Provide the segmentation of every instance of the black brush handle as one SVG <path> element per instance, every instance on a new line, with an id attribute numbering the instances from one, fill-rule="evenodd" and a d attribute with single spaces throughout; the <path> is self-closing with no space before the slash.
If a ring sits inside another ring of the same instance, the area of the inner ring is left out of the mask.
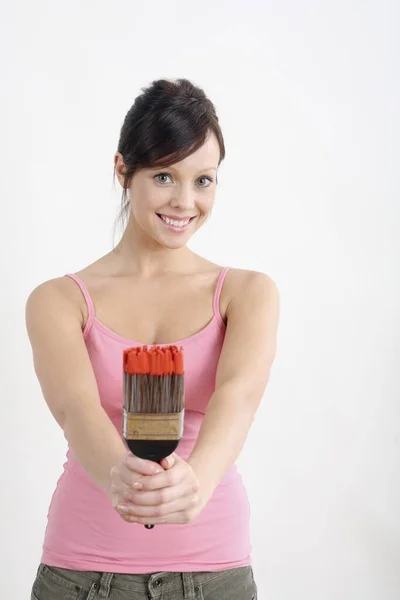
<path id="1" fill-rule="evenodd" d="M 141 458 L 154 461 L 160 464 L 161 461 L 175 451 L 178 445 L 180 440 L 133 440 L 125 440 L 130 451 L 135 455 Z M 145 529 L 150 529 L 154 528 L 154 525 L 144 524 Z"/>
<path id="2" fill-rule="evenodd" d="M 131 452 L 138 457 L 160 463 L 163 458 L 165 458 L 174 452 L 178 446 L 179 440 L 136 440 L 128 439 L 126 442 Z"/>

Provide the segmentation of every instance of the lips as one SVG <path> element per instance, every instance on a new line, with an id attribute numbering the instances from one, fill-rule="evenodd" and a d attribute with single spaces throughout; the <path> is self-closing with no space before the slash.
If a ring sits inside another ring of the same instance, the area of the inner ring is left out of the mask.
<path id="1" fill-rule="evenodd" d="M 182 229 L 186 228 L 195 217 L 196 216 L 181 217 L 177 217 L 156 213 L 159 218 L 167 225 L 174 228 Z"/>

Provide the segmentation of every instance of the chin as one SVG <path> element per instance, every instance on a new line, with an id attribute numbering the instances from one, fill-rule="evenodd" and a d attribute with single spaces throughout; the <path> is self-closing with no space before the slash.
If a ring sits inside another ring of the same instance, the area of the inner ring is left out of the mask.
<path id="1" fill-rule="evenodd" d="M 160 231 L 158 227 L 152 231 L 152 236 L 155 241 L 163 247 L 169 249 L 178 249 L 186 246 L 189 241 L 200 227 L 202 223 L 201 222 L 197 222 L 194 227 L 190 227 L 187 231 L 180 233 L 164 231 Z"/>
<path id="2" fill-rule="evenodd" d="M 173 240 L 173 239 L 169 240 L 163 239 L 157 239 L 157 242 L 162 246 L 167 249 L 173 250 L 174 249 L 178 249 L 186 246 L 188 242 L 191 238 L 193 236 L 185 236 L 184 238 L 180 239 Z"/>

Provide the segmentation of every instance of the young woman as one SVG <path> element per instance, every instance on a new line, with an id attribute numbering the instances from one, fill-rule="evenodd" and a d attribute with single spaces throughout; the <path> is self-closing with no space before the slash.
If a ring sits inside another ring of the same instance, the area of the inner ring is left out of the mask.
<path id="1" fill-rule="evenodd" d="M 251 565 L 251 544 L 249 538 L 249 505 L 242 481 L 234 463 L 242 448 L 267 383 L 276 351 L 279 299 L 276 284 L 267 274 L 219 266 L 190 251 L 186 244 L 211 214 L 215 198 L 218 168 L 225 155 L 223 138 L 213 104 L 202 91 L 187 80 L 156 80 L 137 97 L 123 123 L 114 162 L 116 175 L 123 189 L 122 213 L 126 225 L 120 243 L 109 253 L 80 271 L 42 283 L 30 294 L 26 307 L 27 330 L 33 351 L 34 365 L 46 402 L 68 441 L 67 461 L 51 502 L 41 561 L 32 590 L 33 600 L 85 600 L 96 598 L 115 600 L 163 599 L 250 600 L 258 595 Z M 177 451 L 158 465 L 128 453 L 122 435 L 122 355 L 125 348 L 144 344 L 159 345 L 174 343 L 183 347 L 185 356 L 185 430 Z M 155 524 L 154 529 L 146 529 L 143 524 Z"/>

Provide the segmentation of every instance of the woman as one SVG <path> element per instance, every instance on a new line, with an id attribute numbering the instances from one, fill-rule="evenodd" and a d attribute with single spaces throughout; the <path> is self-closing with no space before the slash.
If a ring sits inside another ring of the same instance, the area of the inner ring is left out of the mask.
<path id="1" fill-rule="evenodd" d="M 154 81 L 135 101 L 124 121 L 115 160 L 115 173 L 123 189 L 122 216 L 128 221 L 118 247 L 79 272 L 42 283 L 29 295 L 26 308 L 27 328 L 33 351 L 35 369 L 47 404 L 69 443 L 67 461 L 50 506 L 41 562 L 32 590 L 32 599 L 45 600 L 108 598 L 112 600 L 159 599 L 249 600 L 257 595 L 251 564 L 251 545 L 249 539 L 249 510 L 246 492 L 234 463 L 240 453 L 266 385 L 276 350 L 279 303 L 277 287 L 270 277 L 259 272 L 222 268 L 187 249 L 187 242 L 211 214 L 215 197 L 218 167 L 225 155 L 224 142 L 214 107 L 201 89 L 184 79 Z M 154 345 L 178 342 L 185 352 L 185 420 L 183 437 L 176 452 L 158 465 L 129 454 L 122 438 L 122 355 L 124 348 L 142 344 Z M 144 524 L 155 524 L 154 529 L 145 529 Z"/>

